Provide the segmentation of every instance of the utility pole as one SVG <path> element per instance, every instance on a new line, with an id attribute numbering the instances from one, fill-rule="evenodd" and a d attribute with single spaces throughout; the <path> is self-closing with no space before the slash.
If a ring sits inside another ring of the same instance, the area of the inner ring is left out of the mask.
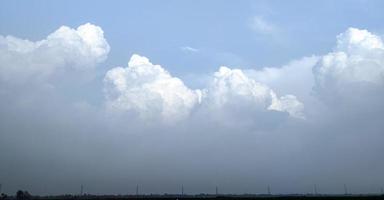
<path id="1" fill-rule="evenodd" d="M 181 191 L 181 195 L 184 195 L 184 188 L 182 184 Z"/>
<path id="2" fill-rule="evenodd" d="M 0 184 L 0 195 L 2 192 L 2 184 Z"/>
<path id="3" fill-rule="evenodd" d="M 136 188 L 136 196 L 140 195 L 139 194 L 139 185 L 137 183 Z"/>
<path id="4" fill-rule="evenodd" d="M 381 189 L 381 194 L 384 195 L 384 190 L 382 186 Z"/>
<path id="5" fill-rule="evenodd" d="M 317 195 L 318 195 L 317 189 L 317 185 L 315 183 L 314 186 L 314 194 Z"/>
<path id="6" fill-rule="evenodd" d="M 344 186 L 344 192 L 346 196 L 348 193 L 347 187 L 345 183 Z"/>
<path id="7" fill-rule="evenodd" d="M 83 185 L 81 184 L 80 193 L 81 197 L 83 194 Z"/>
<path id="8" fill-rule="evenodd" d="M 267 188 L 268 195 L 271 195 L 271 192 L 269 184 Z"/>
<path id="9" fill-rule="evenodd" d="M 218 194 L 218 187 L 216 185 L 215 191 L 217 197 Z"/>

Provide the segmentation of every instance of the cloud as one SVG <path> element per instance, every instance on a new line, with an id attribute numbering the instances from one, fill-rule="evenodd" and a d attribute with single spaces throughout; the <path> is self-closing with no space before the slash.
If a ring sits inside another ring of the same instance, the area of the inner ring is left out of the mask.
<path id="1" fill-rule="evenodd" d="M 257 81 L 268 85 L 278 92 L 283 92 L 294 93 L 302 98 L 310 94 L 311 91 L 314 84 L 313 75 L 312 69 L 319 59 L 319 56 L 312 56 L 308 57 L 305 57 L 291 61 L 287 64 L 282 66 L 276 67 L 267 67 L 260 69 L 251 69 L 245 70 L 246 74 Z M 303 84 L 304 81 L 307 84 Z"/>
<path id="2" fill-rule="evenodd" d="M 336 86 L 340 83 L 363 82 L 378 84 L 382 84 L 384 79 L 384 46 L 381 38 L 365 30 L 361 30 L 354 28 L 349 28 L 348 30 L 337 37 L 337 45 L 334 51 L 325 55 L 314 69 L 317 87 L 324 88 L 330 85 Z"/>
<path id="3" fill-rule="evenodd" d="M 249 25 L 251 29 L 255 31 L 256 33 L 265 34 L 273 34 L 277 32 L 278 30 L 278 29 L 275 25 L 270 22 L 266 21 L 264 17 L 260 16 L 254 16 L 251 20 Z"/>
<path id="4" fill-rule="evenodd" d="M 199 52 L 199 49 L 194 48 L 189 46 L 184 46 L 179 48 L 181 49 L 181 50 L 185 52 L 188 52 L 195 53 Z"/>
<path id="5" fill-rule="evenodd" d="M 211 82 L 207 92 L 207 100 L 212 107 L 218 107 L 218 108 L 234 103 L 240 99 L 260 107 L 260 109 L 264 109 L 268 107 L 268 101 L 270 100 L 269 89 L 265 85 L 258 83 L 253 80 L 248 78 L 240 69 L 231 69 L 227 67 L 220 67 L 218 71 L 214 73 L 213 79 Z"/>
<path id="6" fill-rule="evenodd" d="M 164 69 L 159 65 L 152 64 L 147 58 L 137 55 L 133 55 L 130 60 L 127 68 L 117 67 L 108 71 L 104 79 L 107 102 L 108 109 L 119 112 L 124 111 L 137 113 L 143 119 L 160 119 L 166 121 L 177 121 L 189 117 L 193 110 L 203 109 L 224 110 L 228 107 L 240 107 L 249 106 L 249 110 L 260 111 L 271 110 L 285 112 L 294 117 L 303 118 L 303 104 L 297 100 L 295 96 L 291 95 L 279 97 L 268 87 L 249 78 L 239 69 L 230 69 L 226 67 L 221 67 L 210 79 L 209 84 L 206 88 L 194 90 L 189 88 L 178 78 L 172 76 Z"/>
<path id="7" fill-rule="evenodd" d="M 289 113 L 292 116 L 298 118 L 304 119 L 305 117 L 303 113 L 304 108 L 304 104 L 298 100 L 296 96 L 292 95 L 285 95 L 279 98 L 277 96 L 274 92 L 271 92 L 272 100 L 272 102 L 268 109 L 273 110 L 285 112 Z"/>
<path id="8" fill-rule="evenodd" d="M 253 109 L 261 111 L 268 110 L 287 112 L 292 116 L 302 118 L 303 116 L 303 104 L 297 100 L 295 96 L 291 95 L 285 96 L 281 98 L 277 97 L 276 93 L 271 89 L 269 87 L 250 78 L 240 69 L 232 69 L 225 67 L 220 67 L 219 71 L 214 73 L 213 79 L 206 91 L 206 96 L 203 100 L 208 102 L 210 108 L 222 109 L 229 106 L 248 106 L 248 109 Z"/>
<path id="9" fill-rule="evenodd" d="M 78 27 L 77 29 L 72 29 L 64 25 L 54 32 L 48 35 L 46 39 L 34 42 L 10 36 L 0 36 L 0 81 L 6 82 L 12 84 L 16 84 L 32 80 L 40 80 L 45 79 L 56 72 L 63 71 L 82 71 L 91 69 L 97 64 L 106 59 L 110 49 L 109 45 L 104 37 L 103 30 L 99 27 L 88 23 Z"/>
<path id="10" fill-rule="evenodd" d="M 134 111 L 142 118 L 148 119 L 160 117 L 166 121 L 171 121 L 184 118 L 190 114 L 192 108 L 201 101 L 201 92 L 198 90 L 192 90 L 186 87 L 180 79 L 171 76 L 171 74 L 159 65 L 154 65 L 146 58 L 135 54 L 131 57 L 127 68 L 117 67 L 108 71 L 104 80 L 106 84 L 107 102 L 107 108 L 120 111 Z"/>
<path id="11" fill-rule="evenodd" d="M 315 90 L 321 99 L 331 102 L 352 101 L 362 96 L 373 99 L 377 99 L 382 87 L 384 83 L 384 47 L 382 39 L 378 36 L 371 33 L 366 30 L 362 30 L 354 28 L 349 28 L 347 31 L 337 36 L 337 45 L 333 51 L 323 56 L 313 69 L 315 80 Z"/>

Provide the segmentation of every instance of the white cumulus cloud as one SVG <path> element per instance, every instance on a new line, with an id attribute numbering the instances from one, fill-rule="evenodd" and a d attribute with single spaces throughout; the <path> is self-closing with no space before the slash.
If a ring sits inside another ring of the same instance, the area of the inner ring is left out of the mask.
<path id="1" fill-rule="evenodd" d="M 160 118 L 166 121 L 173 121 L 185 118 L 191 111 L 194 106 L 200 102 L 202 93 L 198 90 L 192 90 L 185 86 L 183 82 L 178 78 L 174 77 L 159 65 L 154 65 L 145 57 L 137 55 L 133 55 L 128 63 L 128 67 L 124 68 L 120 67 L 114 68 L 108 71 L 105 77 L 107 100 L 107 105 L 109 109 L 120 111 L 132 111 L 137 113 L 142 118 Z"/>
<path id="2" fill-rule="evenodd" d="M 109 45 L 104 37 L 103 30 L 99 27 L 88 23 L 78 27 L 77 29 L 72 29 L 64 25 L 54 32 L 48 35 L 46 39 L 34 42 L 11 36 L 0 36 L 0 81 L 17 83 L 27 81 L 31 79 L 42 79 L 59 70 L 83 70 L 93 68 L 96 64 L 105 60 L 108 54 L 110 49 Z"/>
<path id="3" fill-rule="evenodd" d="M 226 67 L 220 67 L 219 71 L 215 73 L 212 81 L 206 92 L 206 100 L 210 107 L 218 109 L 222 109 L 229 106 L 242 106 L 247 105 L 252 109 L 261 111 L 266 110 L 272 110 L 286 112 L 294 117 L 303 118 L 304 116 L 302 112 L 304 107 L 302 103 L 298 101 L 296 97 L 292 95 L 283 96 L 279 98 L 274 91 L 267 86 L 252 79 L 239 69 L 230 69 Z"/>
<path id="4" fill-rule="evenodd" d="M 372 84 L 382 84 L 384 80 L 384 46 L 381 38 L 367 31 L 354 28 L 349 28 L 348 30 L 337 37 L 337 45 L 334 51 L 329 53 L 321 58 L 321 59 L 315 67 L 313 71 L 315 76 L 316 86 L 319 91 L 329 90 L 336 90 L 348 87 L 349 84 L 359 83 Z"/>
<path id="5" fill-rule="evenodd" d="M 208 86 L 200 90 L 194 90 L 189 88 L 178 78 L 171 76 L 170 73 L 160 66 L 152 64 L 147 58 L 137 55 L 133 55 L 130 60 L 127 68 L 117 67 L 108 71 L 104 79 L 107 102 L 107 109 L 119 112 L 132 112 L 136 113 L 143 119 L 147 119 L 160 118 L 161 120 L 173 122 L 188 117 L 194 109 L 207 109 L 213 111 L 221 111 L 225 110 L 229 107 L 234 108 L 248 106 L 251 111 L 265 111 L 272 110 L 289 113 L 293 117 L 303 118 L 303 104 L 293 95 L 278 97 L 272 89 L 265 85 L 257 82 L 250 78 L 239 69 L 231 69 L 226 67 L 222 67 L 216 72 L 212 76 Z"/>

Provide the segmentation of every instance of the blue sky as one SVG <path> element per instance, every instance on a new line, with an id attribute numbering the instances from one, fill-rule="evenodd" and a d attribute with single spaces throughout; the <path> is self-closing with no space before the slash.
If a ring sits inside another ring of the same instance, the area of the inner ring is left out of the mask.
<path id="1" fill-rule="evenodd" d="M 145 55 L 156 63 L 160 63 L 168 68 L 175 75 L 183 76 L 187 73 L 205 73 L 215 71 L 219 65 L 226 65 L 247 68 L 255 68 L 269 66 L 279 66 L 297 58 L 325 53 L 332 48 L 335 41 L 335 36 L 351 26 L 359 28 L 368 29 L 373 32 L 384 32 L 381 24 L 384 18 L 381 8 L 384 6 L 382 1 L 288 1 L 158 1 L 114 1 L 110 2 L 90 1 L 0 1 L 0 35 L 12 35 L 33 40 L 41 39 L 62 25 L 76 27 L 87 22 L 95 24 L 103 28 L 106 37 L 112 48 L 108 59 L 103 68 L 120 65 L 125 65 L 132 54 L 137 53 Z M 262 17 L 265 22 L 275 27 L 277 33 L 260 33 L 250 28 L 254 16 Z M 188 46 L 201 50 L 197 53 L 186 53 L 179 49 L 184 46 Z"/>

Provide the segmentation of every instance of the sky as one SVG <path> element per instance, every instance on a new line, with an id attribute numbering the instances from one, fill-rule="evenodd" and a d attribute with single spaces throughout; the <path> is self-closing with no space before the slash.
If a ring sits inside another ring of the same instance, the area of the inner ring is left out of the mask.
<path id="1" fill-rule="evenodd" d="M 186 194 L 213 193 L 218 186 L 220 193 L 266 193 L 268 185 L 275 194 L 313 193 L 315 183 L 319 193 L 344 193 L 344 183 L 351 193 L 378 193 L 384 186 L 383 129 L 384 101 L 384 54 L 383 1 L 376 0 L 332 1 L 150 1 L 38 1 L 2 0 L 0 4 L 0 174 L 1 193 L 14 194 L 20 189 L 39 195 L 80 194 L 80 185 L 84 185 L 84 192 L 94 194 L 134 194 L 138 184 L 141 193 L 180 193 L 182 184 Z"/>

